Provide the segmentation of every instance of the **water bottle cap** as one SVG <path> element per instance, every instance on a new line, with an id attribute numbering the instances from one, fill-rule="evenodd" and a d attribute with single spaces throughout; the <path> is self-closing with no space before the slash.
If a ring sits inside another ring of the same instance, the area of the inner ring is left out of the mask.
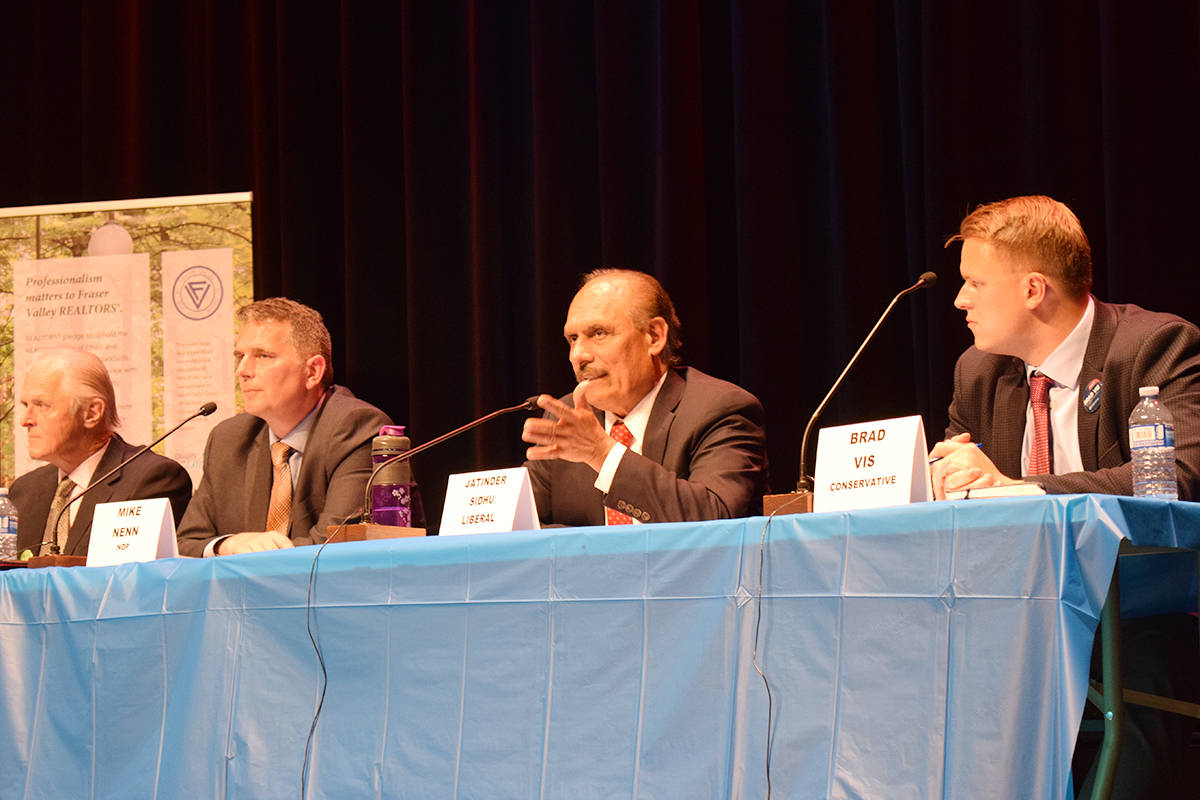
<path id="1" fill-rule="evenodd" d="M 1139 392 L 1140 397 L 1157 396 L 1159 393 L 1159 387 L 1155 386 L 1148 386 L 1144 387 L 1140 387 Z"/>
<path id="2" fill-rule="evenodd" d="M 405 435 L 405 426 L 401 425 L 386 425 L 381 427 L 379 434 L 381 436 L 401 436 Z"/>

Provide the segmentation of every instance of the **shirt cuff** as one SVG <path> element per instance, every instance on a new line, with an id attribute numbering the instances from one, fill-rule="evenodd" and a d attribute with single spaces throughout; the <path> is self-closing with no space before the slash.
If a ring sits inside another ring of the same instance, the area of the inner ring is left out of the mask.
<path id="1" fill-rule="evenodd" d="M 223 536 L 219 536 L 212 539 L 207 543 L 202 555 L 206 558 L 217 556 L 216 547 L 218 543 L 230 537 L 230 535 L 225 535 Z"/>
<path id="2" fill-rule="evenodd" d="M 594 483 L 595 488 L 606 494 L 610 491 L 611 485 L 620 462 L 627 449 L 625 445 L 616 442 L 606 457 Z"/>

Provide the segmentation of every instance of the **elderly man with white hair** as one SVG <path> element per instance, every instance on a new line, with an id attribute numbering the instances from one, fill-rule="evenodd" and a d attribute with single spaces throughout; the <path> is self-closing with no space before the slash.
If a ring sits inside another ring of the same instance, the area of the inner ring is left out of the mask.
<path id="1" fill-rule="evenodd" d="M 104 475 L 141 448 L 125 442 L 115 431 L 119 424 L 114 389 L 107 369 L 96 355 L 79 349 L 59 348 L 38 352 L 25 377 L 20 397 L 22 426 L 26 429 L 30 457 L 50 463 L 17 478 L 11 489 L 11 498 L 19 513 L 18 549 L 49 553 L 54 542 L 65 555 L 87 555 L 93 511 L 98 503 L 167 497 L 178 525 L 191 497 L 192 484 L 186 470 L 177 462 L 149 451 L 111 476 L 78 502 L 72 503 L 55 530 L 55 522 L 64 506 L 88 487 L 94 479 Z"/>

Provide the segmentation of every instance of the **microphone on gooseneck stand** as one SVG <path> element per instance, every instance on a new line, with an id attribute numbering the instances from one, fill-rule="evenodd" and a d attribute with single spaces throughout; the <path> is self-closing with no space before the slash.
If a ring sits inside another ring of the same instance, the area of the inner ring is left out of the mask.
<path id="1" fill-rule="evenodd" d="M 188 422 L 197 417 L 210 415 L 217 409 L 217 405 L 210 401 L 201 406 L 198 410 L 183 420 L 150 444 L 146 445 L 99 478 L 93 479 L 89 485 L 81 492 L 70 499 L 63 507 L 56 518 L 52 531 L 57 532 L 63 515 L 67 512 L 70 506 L 106 480 L 111 476 L 164 440 Z M 39 549 L 50 544 L 51 555 L 60 555 L 60 548 L 56 539 L 40 542 Z"/>
<path id="2" fill-rule="evenodd" d="M 806 468 L 809 437 L 816 421 L 842 382 L 899 300 L 907 294 L 935 285 L 938 276 L 930 270 L 922 274 L 917 282 L 897 294 L 891 301 L 836 380 L 809 420 L 803 434 L 800 452 L 800 474 L 795 492 L 779 495 L 769 495 L 764 498 L 764 513 L 770 514 L 781 509 L 784 505 L 791 506 L 799 501 L 798 507 L 791 507 L 789 512 L 812 511 L 812 479 Z"/>

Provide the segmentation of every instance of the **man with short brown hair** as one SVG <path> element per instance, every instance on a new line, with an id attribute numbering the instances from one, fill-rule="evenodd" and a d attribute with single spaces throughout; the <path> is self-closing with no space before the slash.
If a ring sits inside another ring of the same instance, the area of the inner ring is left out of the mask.
<path id="1" fill-rule="evenodd" d="M 178 533 L 181 554 L 207 556 L 277 549 L 324 542 L 328 525 L 337 524 L 360 507 L 371 468 L 370 441 L 389 420 L 380 410 L 358 399 L 346 388 L 333 385 L 330 337 L 318 311 L 286 298 L 269 298 L 239 309 L 238 318 L 242 322 L 234 354 L 245 412 L 220 423 L 210 434 L 204 457 L 204 475 Z"/>

